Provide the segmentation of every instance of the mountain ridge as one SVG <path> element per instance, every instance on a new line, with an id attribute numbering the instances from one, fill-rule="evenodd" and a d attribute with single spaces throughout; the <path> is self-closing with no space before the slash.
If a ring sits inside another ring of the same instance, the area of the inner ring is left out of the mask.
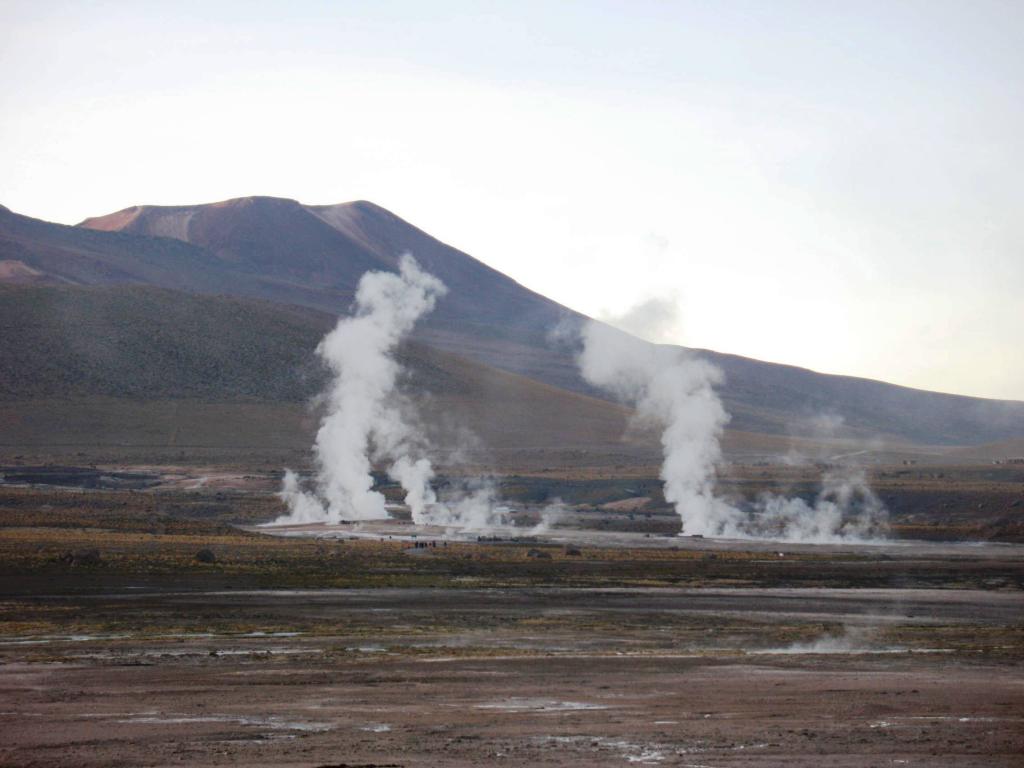
<path id="1" fill-rule="evenodd" d="M 294 200 L 258 196 L 193 206 L 134 206 L 69 227 L 42 222 L 7 211 L 0 215 L 0 260 L 16 260 L 48 279 L 97 284 L 148 284 L 192 292 L 246 296 L 338 314 L 347 310 L 359 278 L 366 269 L 390 269 L 399 253 L 408 251 L 449 286 L 449 294 L 414 336 L 421 343 L 570 391 L 600 396 L 581 380 L 571 350 L 552 348 L 547 339 L 551 328 L 567 319 L 581 323 L 585 317 L 532 291 L 476 259 L 445 244 L 376 204 L 366 201 L 307 207 Z M 822 414 L 842 418 L 845 434 L 861 436 L 885 435 L 916 442 L 956 445 L 996 442 L 1024 435 L 1024 403 L 931 392 L 862 378 L 818 373 L 808 369 L 705 350 L 693 351 L 722 368 L 726 380 L 720 391 L 736 429 L 777 434 L 813 434 L 813 420 Z"/>

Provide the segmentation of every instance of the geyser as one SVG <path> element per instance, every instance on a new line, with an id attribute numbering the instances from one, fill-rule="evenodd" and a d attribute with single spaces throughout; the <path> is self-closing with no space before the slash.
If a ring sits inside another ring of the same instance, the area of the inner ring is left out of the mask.
<path id="1" fill-rule="evenodd" d="M 693 357 L 681 349 L 647 343 L 603 323 L 591 321 L 582 326 L 583 347 L 579 357 L 580 370 L 586 381 L 609 392 L 634 407 L 640 420 L 660 426 L 664 461 L 661 472 L 666 500 L 673 504 L 683 521 L 685 532 L 705 535 L 720 534 L 723 521 L 729 518 L 732 510 L 714 496 L 715 468 L 721 457 L 719 437 L 729 418 L 712 386 L 721 378 L 718 370 L 706 362 Z"/>
<path id="2" fill-rule="evenodd" d="M 867 486 L 862 473 L 834 472 L 823 477 L 823 487 L 813 505 L 800 499 L 765 495 L 745 510 L 715 496 L 716 469 L 722 458 L 720 438 L 729 417 L 714 388 L 723 378 L 716 366 L 679 347 L 651 344 L 603 323 L 589 320 L 579 330 L 582 347 L 577 361 L 584 379 L 635 408 L 637 420 L 660 427 L 663 458 L 661 472 L 666 500 L 673 504 L 682 524 L 683 534 L 814 542 L 875 538 L 885 530 L 886 518 L 885 507 Z"/>
<path id="3" fill-rule="evenodd" d="M 401 484 L 414 519 L 425 517 L 427 508 L 437 501 L 430 484 L 435 473 L 425 452 L 423 440 L 408 416 L 409 405 L 395 391 L 399 368 L 393 351 L 421 317 L 429 313 L 447 289 L 439 279 L 422 270 L 409 253 L 400 258 L 399 273 L 368 272 L 360 279 L 351 316 L 340 318 L 335 328 L 323 339 L 316 350 L 334 375 L 326 395 L 326 412 L 318 431 L 314 448 L 317 471 L 314 490 L 303 490 L 295 473 L 287 471 L 280 495 L 290 512 L 276 523 L 332 522 L 384 518 L 388 516 L 383 494 L 373 490 L 372 464 L 383 463 L 390 477 Z"/>
<path id="4" fill-rule="evenodd" d="M 321 342 L 316 350 L 334 375 L 325 396 L 326 412 L 318 431 L 314 447 L 317 472 L 313 490 L 302 489 L 298 475 L 287 469 L 279 496 L 287 505 L 289 513 L 275 520 L 275 524 L 330 523 L 389 518 L 384 496 L 373 489 L 372 466 L 383 465 L 389 477 L 401 484 L 414 523 L 464 530 L 484 530 L 506 524 L 508 509 L 497 504 L 494 482 L 476 477 L 455 484 L 440 501 L 432 485 L 435 475 L 425 436 L 418 430 L 413 404 L 398 391 L 397 382 L 401 369 L 393 354 L 398 345 L 446 292 L 443 282 L 421 269 L 411 255 L 401 257 L 399 273 L 368 272 L 360 279 L 351 316 L 340 318 L 336 326 Z"/>

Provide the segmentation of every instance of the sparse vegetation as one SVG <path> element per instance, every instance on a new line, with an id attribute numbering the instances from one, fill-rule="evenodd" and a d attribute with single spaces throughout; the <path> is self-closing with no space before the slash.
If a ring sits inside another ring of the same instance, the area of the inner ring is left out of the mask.
<path id="1" fill-rule="evenodd" d="M 1024 565 L 1016 561 L 997 563 L 968 559 L 944 561 L 913 557 L 867 556 L 863 554 L 790 553 L 784 559 L 741 549 L 712 553 L 664 548 L 629 550 L 455 542 L 411 558 L 404 542 L 384 540 L 326 541 L 269 537 L 239 530 L 234 523 L 259 523 L 275 517 L 281 503 L 272 495 L 237 493 L 94 491 L 0 487 L 0 580 L 6 594 L 30 594 L 40 591 L 100 591 L 130 586 L 151 589 L 430 586 L 436 587 L 577 586 L 699 586 L 703 585 L 875 587 L 910 586 L 993 588 L 991 584 L 1024 587 Z M 67 553 L 101 552 L 101 557 L 65 559 Z M 216 553 L 213 562 L 196 556 L 201 549 Z"/>

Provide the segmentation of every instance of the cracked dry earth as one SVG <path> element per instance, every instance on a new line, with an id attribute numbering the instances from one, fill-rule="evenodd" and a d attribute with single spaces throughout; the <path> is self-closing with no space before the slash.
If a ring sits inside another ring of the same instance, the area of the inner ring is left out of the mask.
<path id="1" fill-rule="evenodd" d="M 1019 766 L 1024 752 L 1024 680 L 1020 629 L 1024 600 L 1018 593 L 956 590 L 627 589 L 447 590 L 394 589 L 33 598 L 25 610 L 76 612 L 104 619 L 109 630 L 92 634 L 7 636 L 0 644 L 0 764 L 100 766 L 228 765 L 289 766 L 661 765 L 666 766 Z M 217 617 L 248 622 L 244 631 L 225 631 Z M 192 616 L 195 624 L 170 630 L 172 618 Z M 115 625 L 111 616 L 134 615 L 133 624 Z"/>

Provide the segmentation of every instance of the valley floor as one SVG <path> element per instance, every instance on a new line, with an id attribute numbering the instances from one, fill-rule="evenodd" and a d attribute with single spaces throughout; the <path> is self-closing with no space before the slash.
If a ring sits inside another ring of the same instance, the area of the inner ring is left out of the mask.
<path id="1" fill-rule="evenodd" d="M 378 766 L 706 766 L 1017 766 L 1024 751 L 1024 546 L 1015 543 L 898 541 L 882 546 L 814 546 L 670 537 L 658 532 L 670 519 L 602 506 L 622 483 L 600 479 L 581 485 L 576 521 L 594 524 L 588 531 L 553 530 L 546 538 L 451 541 L 416 547 L 399 521 L 355 539 L 273 536 L 252 526 L 281 514 L 269 476 L 240 471 L 202 478 L 144 471 L 75 473 L 49 468 L 50 480 L 93 482 L 93 488 L 30 485 L 24 478 L 0 487 L 0 766 Z M 899 476 L 906 512 L 940 539 L 972 525 L 972 509 L 950 493 L 986 494 L 1014 513 L 1020 486 L 998 477 L 954 484 L 936 501 L 933 478 Z M 524 498 L 535 491 L 531 478 L 518 478 Z"/>
<path id="2" fill-rule="evenodd" d="M 846 766 L 1015 766 L 1024 750 L 1024 596 L 1017 591 L 780 589 L 572 589 L 494 590 L 422 589 L 207 592 L 33 598 L 5 602 L 6 615 L 83 614 L 107 626 L 94 634 L 9 635 L 0 644 L 1 764 L 12 765 L 474 766 L 490 762 L 505 765 Z"/>

